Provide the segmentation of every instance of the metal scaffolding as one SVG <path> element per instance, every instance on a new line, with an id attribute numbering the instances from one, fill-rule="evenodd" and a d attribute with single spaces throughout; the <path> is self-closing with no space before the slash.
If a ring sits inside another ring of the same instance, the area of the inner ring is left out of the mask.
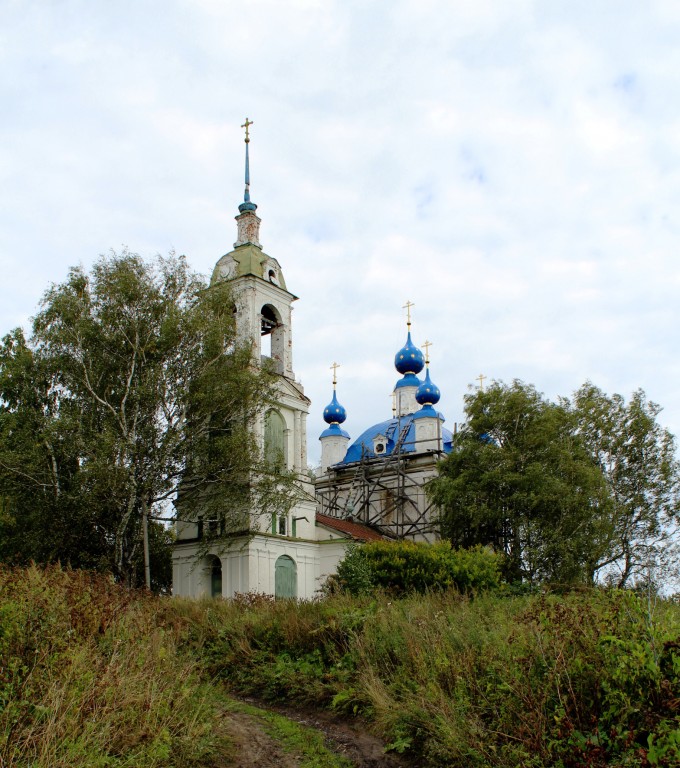
<path id="1" fill-rule="evenodd" d="M 341 519 L 349 519 L 369 526 L 386 536 L 396 539 L 433 540 L 437 537 L 437 508 L 428 498 L 424 489 L 424 481 L 435 474 L 436 462 L 444 456 L 443 450 L 417 451 L 417 444 L 409 443 L 413 450 L 404 450 L 404 442 L 410 426 L 407 424 L 401 431 L 393 450 L 388 454 L 375 456 L 363 449 L 360 461 L 347 465 L 335 465 L 328 468 L 326 476 L 317 481 L 316 494 L 321 513 Z"/>

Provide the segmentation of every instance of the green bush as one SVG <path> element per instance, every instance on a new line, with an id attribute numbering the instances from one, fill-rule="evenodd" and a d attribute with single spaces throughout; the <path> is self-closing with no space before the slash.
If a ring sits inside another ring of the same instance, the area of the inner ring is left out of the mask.
<path id="1" fill-rule="evenodd" d="M 445 590 L 453 588 L 465 594 L 499 587 L 500 557 L 482 546 L 471 549 L 453 549 L 448 541 L 434 544 L 418 543 L 406 541 L 396 542 L 380 541 L 349 547 L 346 556 L 339 565 L 335 582 L 340 589 L 354 595 L 364 594 L 378 588 L 397 594 L 417 593 L 423 594 L 429 591 Z"/>

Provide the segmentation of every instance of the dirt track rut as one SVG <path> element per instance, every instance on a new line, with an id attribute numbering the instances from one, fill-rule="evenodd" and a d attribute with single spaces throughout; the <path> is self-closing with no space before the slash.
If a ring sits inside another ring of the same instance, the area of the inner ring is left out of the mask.
<path id="1" fill-rule="evenodd" d="M 277 713 L 305 727 L 319 732 L 324 736 L 327 748 L 335 754 L 345 757 L 357 768 L 409 768 L 415 764 L 398 755 L 384 753 L 384 745 L 378 738 L 367 732 L 358 720 L 340 718 L 324 711 L 293 709 L 286 707 L 270 707 L 251 699 L 244 699 L 246 704 Z M 300 763 L 299 757 L 285 751 L 279 743 L 267 732 L 265 724 L 257 716 L 232 711 L 226 713 L 223 722 L 225 733 L 234 744 L 233 752 L 213 768 L 221 768 L 298 768 Z"/>

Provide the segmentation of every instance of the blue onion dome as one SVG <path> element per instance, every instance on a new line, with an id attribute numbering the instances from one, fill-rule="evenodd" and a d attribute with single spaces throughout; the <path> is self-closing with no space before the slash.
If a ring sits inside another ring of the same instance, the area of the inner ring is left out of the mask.
<path id="1" fill-rule="evenodd" d="M 423 406 L 428 406 L 435 405 L 440 399 L 441 394 L 439 388 L 431 381 L 428 366 L 425 379 L 416 391 L 415 398 L 418 403 Z"/>
<path id="2" fill-rule="evenodd" d="M 325 408 L 323 414 L 324 421 L 328 424 L 341 424 L 346 420 L 347 416 L 346 409 L 338 402 L 335 391 L 334 389 L 332 400 Z"/>
<path id="3" fill-rule="evenodd" d="M 420 379 L 416 375 L 412 373 L 406 373 L 402 378 L 398 380 L 395 386 L 395 390 L 398 389 L 408 387 L 419 387 L 421 383 Z"/>
<path id="4" fill-rule="evenodd" d="M 398 351 L 395 357 L 395 367 L 400 374 L 418 374 L 423 368 L 425 364 L 423 352 L 414 345 L 411 339 L 411 335 L 409 330 L 406 345 Z"/>

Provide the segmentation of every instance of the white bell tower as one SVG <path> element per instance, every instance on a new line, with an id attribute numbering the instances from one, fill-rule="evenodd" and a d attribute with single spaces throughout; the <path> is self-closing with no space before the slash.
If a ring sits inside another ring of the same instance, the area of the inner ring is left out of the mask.
<path id="1" fill-rule="evenodd" d="M 218 260 L 211 280 L 230 279 L 235 305 L 237 335 L 251 345 L 255 364 L 261 364 L 270 358 L 274 370 L 279 376 L 277 402 L 270 407 L 256 428 L 262 440 L 264 454 L 273 449 L 271 442 L 276 441 L 276 449 L 283 458 L 283 467 L 298 474 L 306 483 L 307 457 L 306 422 L 310 403 L 300 383 L 295 380 L 293 368 L 292 305 L 298 298 L 288 290 L 278 261 L 264 252 L 260 240 L 260 218 L 256 215 L 257 206 L 250 197 L 249 146 L 249 128 L 253 123 L 247 119 L 243 126 L 246 130 L 245 181 L 244 201 L 239 205 L 239 213 L 237 217 L 237 238 L 233 250 Z"/>
<path id="2" fill-rule="evenodd" d="M 251 427 L 261 447 L 266 472 L 274 479 L 293 475 L 297 490 L 289 508 L 263 514 L 254 494 L 248 531 L 212 542 L 207 555 L 201 552 L 201 531 L 194 524 L 179 528 L 173 555 L 173 590 L 175 594 L 190 595 L 213 594 L 229 597 L 242 592 L 259 592 L 278 596 L 310 599 L 318 588 L 322 567 L 316 523 L 316 505 L 312 480 L 307 467 L 306 423 L 310 402 L 293 373 L 292 306 L 297 297 L 288 291 L 279 263 L 263 251 L 259 231 L 261 220 L 256 214 L 257 206 L 250 198 L 249 131 L 252 122 L 246 119 L 245 193 L 237 218 L 237 237 L 233 250 L 220 258 L 213 271 L 212 282 L 228 280 L 232 289 L 237 335 L 252 348 L 253 365 L 261 366 L 269 359 L 276 376 L 274 396 Z"/>

